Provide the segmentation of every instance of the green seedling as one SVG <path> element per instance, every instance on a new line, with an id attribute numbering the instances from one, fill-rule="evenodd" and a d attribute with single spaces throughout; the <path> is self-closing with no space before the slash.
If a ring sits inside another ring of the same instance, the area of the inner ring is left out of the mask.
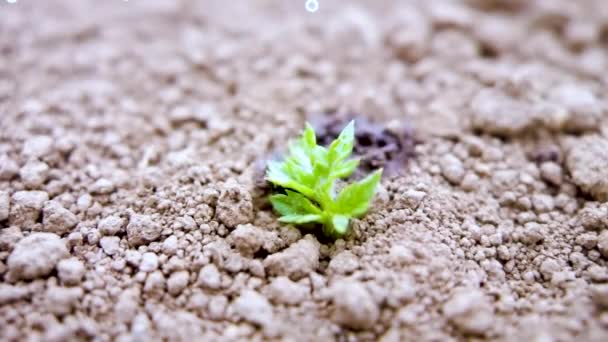
<path id="1" fill-rule="evenodd" d="M 270 201 L 277 212 L 282 215 L 278 221 L 300 225 L 318 223 L 323 225 L 323 233 L 327 236 L 333 238 L 339 238 L 345 235 L 348 231 L 351 218 L 358 218 L 363 216 L 367 211 L 381 177 L 382 169 L 377 170 L 360 181 L 347 185 L 336 195 L 335 184 L 337 180 L 349 177 L 356 170 L 360 160 L 349 158 L 353 151 L 354 139 L 354 121 L 351 121 L 340 134 L 327 148 L 317 145 L 315 131 L 308 122 L 301 137 L 289 144 L 288 154 L 282 162 L 276 161 L 269 162 L 266 177 L 268 181 L 285 189 L 285 194 L 275 194 L 270 197 Z"/>

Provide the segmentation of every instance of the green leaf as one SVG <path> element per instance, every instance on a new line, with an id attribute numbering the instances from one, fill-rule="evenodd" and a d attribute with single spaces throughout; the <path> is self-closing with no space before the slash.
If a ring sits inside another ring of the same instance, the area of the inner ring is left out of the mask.
<path id="1" fill-rule="evenodd" d="M 344 215 L 334 215 L 332 218 L 332 226 L 334 230 L 334 234 L 341 236 L 345 234 L 347 232 L 349 224 L 349 217 Z"/>
<path id="2" fill-rule="evenodd" d="M 360 217 L 368 210 L 369 204 L 375 193 L 377 185 L 381 178 L 382 170 L 381 168 L 357 183 L 353 183 L 347 186 L 341 191 L 336 200 L 334 210 L 339 213 L 349 215 L 353 217 Z"/>
<path id="3" fill-rule="evenodd" d="M 341 161 L 347 158 L 352 152 L 354 144 L 354 119 L 346 126 L 340 134 L 338 138 L 331 143 L 329 147 L 329 156 L 330 162 L 336 163 Z"/>
<path id="4" fill-rule="evenodd" d="M 359 164 L 359 160 L 358 159 L 355 159 L 347 161 L 341 163 L 332 169 L 331 174 L 331 178 L 335 179 L 342 178 L 346 178 L 350 176 L 355 170 Z"/>
<path id="5" fill-rule="evenodd" d="M 316 222 L 322 223 L 322 216 L 320 215 L 311 214 L 301 215 L 297 215 L 293 214 L 295 215 L 290 215 L 282 216 L 279 220 L 280 222 L 296 224 L 300 224 Z"/>
<path id="6" fill-rule="evenodd" d="M 305 125 L 306 125 L 304 132 L 302 136 L 303 141 L 305 141 L 306 145 L 306 146 L 311 147 L 311 148 L 316 146 L 316 134 L 312 126 L 307 122 Z"/>
<path id="7" fill-rule="evenodd" d="M 270 161 L 268 164 L 268 169 L 266 179 L 272 183 L 279 186 L 295 190 L 309 197 L 314 196 L 314 190 L 302 183 L 302 175 L 294 171 L 290 172 L 286 172 L 285 167 L 286 169 L 287 164 L 274 161 Z"/>
<path id="8" fill-rule="evenodd" d="M 299 193 L 288 190 L 286 190 L 286 195 L 282 194 L 270 196 L 270 201 L 273 205 L 274 209 L 282 215 L 297 215 L 316 214 L 320 214 L 321 210 L 317 207 L 306 197 Z"/>

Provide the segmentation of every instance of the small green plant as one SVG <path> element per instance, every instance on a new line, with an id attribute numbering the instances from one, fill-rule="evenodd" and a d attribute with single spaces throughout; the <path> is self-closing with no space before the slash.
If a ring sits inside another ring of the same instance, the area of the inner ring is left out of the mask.
<path id="1" fill-rule="evenodd" d="M 272 183 L 285 189 L 285 194 L 277 194 L 270 196 L 270 200 L 275 210 L 282 215 L 279 220 L 286 223 L 300 224 L 319 223 L 323 225 L 323 231 L 326 236 L 333 238 L 339 238 L 348 232 L 350 219 L 364 216 L 375 193 L 377 185 L 381 178 L 382 169 L 376 171 L 359 181 L 346 186 L 337 195 L 335 189 L 336 180 L 349 177 L 355 170 L 360 162 L 356 159 L 349 159 L 353 149 L 354 141 L 354 121 L 351 121 L 334 141 L 327 148 L 317 145 L 315 131 L 308 123 L 301 137 L 289 144 L 288 154 L 282 162 L 274 161 L 269 162 L 266 179 Z"/>

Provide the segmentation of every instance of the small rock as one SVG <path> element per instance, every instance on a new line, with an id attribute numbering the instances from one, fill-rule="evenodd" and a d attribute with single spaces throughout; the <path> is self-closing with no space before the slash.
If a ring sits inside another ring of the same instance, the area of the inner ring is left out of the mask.
<path id="1" fill-rule="evenodd" d="M 65 315 L 70 313 L 77 305 L 84 294 L 83 288 L 78 287 L 49 287 L 46 292 L 45 303 L 48 311 L 57 315 Z"/>
<path id="2" fill-rule="evenodd" d="M 8 181 L 12 179 L 18 175 L 19 171 L 19 167 L 17 163 L 12 159 L 5 155 L 0 155 L 0 181 Z"/>
<path id="3" fill-rule="evenodd" d="M 105 254 L 112 256 L 116 254 L 120 251 L 120 245 L 119 247 L 120 239 L 120 238 L 116 236 L 105 236 L 100 239 L 100 245 L 102 249 L 103 249 Z"/>
<path id="4" fill-rule="evenodd" d="M 27 188 L 34 189 L 41 187 L 46 181 L 48 177 L 49 172 L 49 168 L 47 164 L 43 162 L 37 161 L 30 161 L 21 168 L 20 173 L 20 177 L 22 181 Z"/>
<path id="5" fill-rule="evenodd" d="M 20 191 L 12 194 L 12 203 L 9 216 L 9 223 L 12 225 L 22 226 L 24 228 L 29 228 L 38 221 L 41 212 L 45 202 L 47 202 L 49 198 L 47 193 L 42 191 Z"/>
<path id="6" fill-rule="evenodd" d="M 257 325 L 267 328 L 272 324 L 273 318 L 273 314 L 272 307 L 266 298 L 255 291 L 250 290 L 246 290 L 234 301 L 233 306 L 234 312 L 244 320 Z"/>
<path id="7" fill-rule="evenodd" d="M 530 115 L 528 106 L 520 101 L 505 94 L 496 89 L 483 89 L 475 96 L 471 102 L 472 119 L 471 122 L 473 128 L 489 134 L 508 137 L 517 135 L 532 127 L 534 123 L 534 117 Z"/>
<path id="8" fill-rule="evenodd" d="M 13 302 L 23 299 L 29 295 L 29 292 L 27 288 L 20 286 L 15 286 L 7 284 L 2 283 L 0 286 L 0 306 Z"/>
<path id="9" fill-rule="evenodd" d="M 597 246 L 598 238 L 597 234 L 594 232 L 587 232 L 577 236 L 575 240 L 576 244 L 582 246 L 587 249 L 592 249 L 596 247 Z"/>
<path id="10" fill-rule="evenodd" d="M 590 278 L 593 282 L 600 282 L 602 283 L 608 281 L 608 269 L 605 268 L 594 264 L 587 269 L 587 272 Z"/>
<path id="11" fill-rule="evenodd" d="M 121 217 L 114 215 L 103 218 L 99 221 L 97 227 L 101 234 L 106 235 L 115 235 L 123 230 L 124 221 Z"/>
<path id="12" fill-rule="evenodd" d="M 77 205 L 78 209 L 82 212 L 84 212 L 91 207 L 93 203 L 93 199 L 91 195 L 89 194 L 84 194 L 79 197 L 77 201 Z"/>
<path id="13" fill-rule="evenodd" d="M 215 320 L 219 320 L 224 318 L 226 309 L 228 303 L 228 299 L 225 296 L 219 295 L 218 296 L 214 296 L 209 300 L 208 307 L 208 314 L 211 319 Z"/>
<path id="14" fill-rule="evenodd" d="M 55 233 L 61 235 L 69 232 L 78 224 L 78 218 L 73 213 L 66 209 L 59 203 L 55 201 L 49 201 L 44 205 L 43 212 L 43 231 Z"/>
<path id="15" fill-rule="evenodd" d="M 605 205 L 600 205 L 596 202 L 586 202 L 584 207 L 579 211 L 577 216 L 579 222 L 582 226 L 588 230 L 595 231 L 599 231 L 608 228 L 608 212 Z"/>
<path id="16" fill-rule="evenodd" d="M 513 170 L 497 170 L 491 174 L 492 178 L 492 183 L 495 188 L 500 191 L 511 191 L 519 182 L 519 175 L 517 171 Z"/>
<path id="17" fill-rule="evenodd" d="M 596 200 L 604 202 L 608 200 L 608 140 L 598 136 L 586 136 L 579 139 L 573 144 L 568 152 L 566 159 L 566 165 L 572 177 L 572 181 L 584 191 L 592 195 Z"/>
<path id="18" fill-rule="evenodd" d="M 208 264 L 202 268 L 199 272 L 197 283 L 198 285 L 209 289 L 216 290 L 221 287 L 221 275 L 215 264 Z"/>
<path id="19" fill-rule="evenodd" d="M 532 201 L 533 207 L 537 213 L 552 211 L 555 207 L 553 198 L 549 195 L 543 194 L 534 194 L 532 197 Z"/>
<path id="20" fill-rule="evenodd" d="M 77 285 L 81 282 L 85 272 L 85 266 L 81 261 L 76 258 L 68 258 L 60 261 L 57 265 L 57 269 L 59 278 L 63 284 L 71 286 Z"/>
<path id="21" fill-rule="evenodd" d="M 391 261 L 398 266 L 411 264 L 415 259 L 415 257 L 412 251 L 406 247 L 401 245 L 394 245 L 390 250 L 389 254 Z"/>
<path id="22" fill-rule="evenodd" d="M 304 286 L 294 282 L 285 276 L 281 276 L 274 279 L 267 287 L 267 295 L 272 301 L 279 304 L 296 305 L 305 301 L 309 293 L 308 289 Z"/>
<path id="23" fill-rule="evenodd" d="M 237 253 L 230 253 L 226 259 L 223 265 L 223 268 L 227 271 L 231 273 L 237 273 L 244 268 L 244 264 L 245 262 L 244 257 Z"/>
<path id="24" fill-rule="evenodd" d="M 217 219 L 227 227 L 232 228 L 240 224 L 244 224 L 250 222 L 253 217 L 253 206 L 251 194 L 244 187 L 233 181 L 228 181 L 221 190 L 217 203 L 215 215 Z"/>
<path id="25" fill-rule="evenodd" d="M 150 216 L 138 214 L 131 214 L 127 228 L 128 243 L 132 246 L 139 246 L 156 240 L 161 236 L 162 228 L 159 223 L 152 219 Z"/>
<path id="26" fill-rule="evenodd" d="M 549 280 L 552 278 L 553 274 L 561 270 L 561 268 L 556 260 L 551 258 L 546 258 L 542 263 L 539 270 L 540 272 L 543 276 L 545 280 Z"/>
<path id="27" fill-rule="evenodd" d="M 242 254 L 250 257 L 260 250 L 266 241 L 274 237 L 266 235 L 271 232 L 267 232 L 262 229 L 249 224 L 245 225 L 239 225 L 228 237 L 229 242 Z M 274 239 L 278 238 L 275 234 Z"/>
<path id="28" fill-rule="evenodd" d="M 152 332 L 151 334 L 152 324 L 148 316 L 145 312 L 139 312 L 136 316 L 132 318 L 132 324 L 130 332 L 134 340 L 139 341 L 147 341 L 152 339 Z"/>
<path id="29" fill-rule="evenodd" d="M 541 174 L 541 178 L 553 185 L 558 186 L 562 184 L 563 180 L 563 176 L 562 169 L 560 165 L 554 162 L 543 162 L 540 168 Z"/>
<path id="30" fill-rule="evenodd" d="M 552 89 L 548 95 L 548 100 L 569 112 L 564 121 L 564 129 L 568 132 L 581 133 L 587 131 L 592 131 L 597 130 L 601 118 L 602 112 L 601 103 L 591 91 L 582 85 L 574 84 L 561 84 Z"/>
<path id="31" fill-rule="evenodd" d="M 319 250 L 320 246 L 317 240 L 312 235 L 308 235 L 293 244 L 283 251 L 268 256 L 264 261 L 265 268 L 268 274 L 273 275 L 285 275 L 289 277 L 293 280 L 298 280 L 306 276 L 317 268 L 319 264 Z"/>
<path id="32" fill-rule="evenodd" d="M 161 271 L 155 271 L 150 273 L 146 279 L 144 287 L 144 293 L 151 293 L 162 294 L 165 289 L 165 277 Z"/>
<path id="33" fill-rule="evenodd" d="M 359 266 L 357 258 L 352 252 L 348 251 L 343 251 L 333 257 L 328 266 L 328 270 L 334 274 L 348 274 L 354 272 Z"/>
<path id="34" fill-rule="evenodd" d="M 420 204 L 426 196 L 428 194 L 425 192 L 412 189 L 408 189 L 410 190 L 405 191 L 403 195 L 404 200 L 406 205 L 414 210 L 418 208 Z"/>
<path id="35" fill-rule="evenodd" d="M 81 246 L 83 243 L 83 236 L 81 232 L 72 232 L 67 236 L 67 240 L 68 248 L 70 249 L 76 246 Z"/>
<path id="36" fill-rule="evenodd" d="M 10 208 L 10 202 L 9 193 L 5 191 L 0 191 L 0 221 L 4 221 L 8 219 L 9 218 Z"/>
<path id="37" fill-rule="evenodd" d="M 97 229 L 93 229 L 89 231 L 86 236 L 87 242 L 91 245 L 96 245 L 99 243 L 101 236 L 101 235 Z"/>
<path id="38" fill-rule="evenodd" d="M 598 250 L 599 250 L 603 257 L 608 258 L 608 230 L 603 230 L 601 234 L 598 236 L 597 243 Z"/>
<path id="39" fill-rule="evenodd" d="M 115 186 L 113 182 L 109 180 L 104 178 L 100 178 L 92 185 L 90 191 L 94 194 L 107 194 L 111 193 L 115 190 Z"/>
<path id="40" fill-rule="evenodd" d="M 163 241 L 162 248 L 163 253 L 167 255 L 172 255 L 176 253 L 178 248 L 178 241 L 177 237 L 178 236 L 172 235 Z"/>
<path id="41" fill-rule="evenodd" d="M 137 288 L 128 288 L 122 292 L 119 296 L 116 304 L 114 307 L 114 313 L 119 322 L 127 323 L 130 322 L 137 313 L 138 305 L 138 300 L 140 296 L 139 289 Z"/>
<path id="42" fill-rule="evenodd" d="M 462 162 L 458 158 L 451 154 L 447 154 L 440 159 L 440 166 L 442 174 L 450 183 L 457 185 L 461 183 L 465 175 L 465 171 Z"/>
<path id="43" fill-rule="evenodd" d="M 48 136 L 34 136 L 25 141 L 22 151 L 22 153 L 25 157 L 32 158 L 39 158 L 47 155 L 51 153 L 53 146 L 53 139 Z"/>
<path id="44" fill-rule="evenodd" d="M 18 242 L 10 255 L 9 255 L 7 264 L 9 272 L 10 279 L 15 280 L 30 280 L 45 276 L 51 273 L 59 261 L 69 255 L 67 248 L 65 244 L 58 235 L 51 233 L 33 233 Z"/>
<path id="45" fill-rule="evenodd" d="M 593 302 L 598 306 L 603 309 L 608 309 L 608 284 L 600 284 L 596 285 L 591 286 L 591 295 L 592 293 Z"/>
<path id="46" fill-rule="evenodd" d="M 143 272 L 147 272 L 147 273 L 155 271 L 158 267 L 159 264 L 158 257 L 155 253 L 149 252 L 147 252 L 142 255 L 142 257 L 141 261 L 139 265 L 139 270 Z"/>
<path id="47" fill-rule="evenodd" d="M 523 242 L 529 245 L 533 245 L 538 243 L 544 240 L 545 232 L 541 225 L 535 222 L 527 222 L 524 226 L 522 237 L 522 242 Z"/>
<path id="48" fill-rule="evenodd" d="M 138 267 L 141 261 L 142 257 L 141 253 L 137 251 L 133 250 L 127 250 L 125 257 L 126 261 L 132 266 Z"/>
<path id="49" fill-rule="evenodd" d="M 192 231 L 198 228 L 197 224 L 193 217 L 189 215 L 186 215 L 181 217 L 177 217 L 174 221 L 172 226 L 174 230 L 179 230 Z M 208 221 L 212 216 L 212 214 L 206 212 L 209 210 L 213 210 L 206 205 L 203 205 L 198 207 L 199 210 L 201 210 L 201 216 L 196 217 L 204 218 L 204 221 Z"/>
<path id="50" fill-rule="evenodd" d="M 333 316 L 333 320 L 337 323 L 348 328 L 357 330 L 366 329 L 371 329 L 376 323 L 380 316 L 380 311 L 377 304 L 371 295 L 362 283 L 348 280 L 344 280 L 334 284 L 331 288 L 331 292 L 333 296 L 334 311 Z"/>
<path id="51" fill-rule="evenodd" d="M 23 235 L 19 227 L 15 226 L 11 226 L 11 227 L 0 229 L 0 251 L 10 251 L 14 248 L 15 244 L 23 238 Z"/>
<path id="52" fill-rule="evenodd" d="M 187 286 L 189 281 L 189 275 L 188 271 L 179 271 L 171 274 L 171 275 L 167 281 L 167 287 L 168 291 L 171 295 L 176 296 L 180 294 Z"/>
<path id="53" fill-rule="evenodd" d="M 467 191 L 471 191 L 475 190 L 479 188 L 479 181 L 480 179 L 478 175 L 472 172 L 467 172 L 469 173 L 466 173 L 460 185 L 463 190 Z"/>
<path id="54" fill-rule="evenodd" d="M 429 20 L 425 15 L 412 6 L 412 7 L 398 13 L 398 19 L 394 22 L 398 23 L 395 27 L 391 27 L 386 38 L 386 43 L 388 46 L 398 58 L 408 62 L 415 62 L 421 59 L 429 51 L 429 43 L 432 32 L 432 28 Z"/>
<path id="55" fill-rule="evenodd" d="M 488 332 L 494 323 L 494 320 L 492 308 L 482 292 L 476 289 L 463 289 L 456 292 L 449 301 L 444 304 L 443 311 L 446 317 L 460 330 L 464 333 L 481 336 Z"/>

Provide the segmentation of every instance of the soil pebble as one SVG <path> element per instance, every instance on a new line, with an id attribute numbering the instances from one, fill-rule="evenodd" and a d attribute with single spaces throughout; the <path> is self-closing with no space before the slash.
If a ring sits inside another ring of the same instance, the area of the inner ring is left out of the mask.
<path id="1" fill-rule="evenodd" d="M 174 296 L 178 295 L 187 287 L 189 280 L 189 273 L 186 271 L 179 271 L 171 274 L 167 282 L 167 289 L 170 294 Z"/>
<path id="2" fill-rule="evenodd" d="M 450 182 L 457 185 L 461 183 L 465 175 L 465 171 L 461 161 L 452 154 L 448 154 L 443 157 L 440 162 L 440 166 L 442 171 L 443 176 Z"/>
<path id="3" fill-rule="evenodd" d="M 483 89 L 473 99 L 471 103 L 472 119 L 472 127 L 485 133 L 508 137 L 517 135 L 531 128 L 534 123 L 533 117 L 524 103 L 504 93 L 497 89 Z"/>
<path id="4" fill-rule="evenodd" d="M 197 284 L 205 288 L 216 290 L 221 287 L 221 274 L 218 269 L 214 264 L 209 264 L 200 269 L 198 277 Z"/>
<path id="5" fill-rule="evenodd" d="M 81 261 L 76 258 L 72 258 L 64 259 L 58 262 L 57 266 L 57 270 L 59 278 L 64 285 L 72 286 L 80 284 L 84 275 L 86 270 L 84 265 Z"/>
<path id="6" fill-rule="evenodd" d="M 380 317 L 380 311 L 378 306 L 369 292 L 362 283 L 345 280 L 333 284 L 331 288 L 333 295 L 332 299 L 335 306 L 333 316 L 335 322 L 345 327 L 352 329 L 366 329 L 372 327 Z"/>
<path id="7" fill-rule="evenodd" d="M 64 241 L 58 236 L 52 233 L 33 233 L 28 236 L 20 240 L 15 246 L 8 259 L 7 264 L 9 273 L 8 276 L 10 280 L 30 280 L 49 275 L 60 260 L 66 258 L 69 254 Z"/>
<path id="8" fill-rule="evenodd" d="M 487 300 L 480 291 L 473 289 L 464 289 L 456 292 L 443 306 L 443 311 L 447 318 L 451 320 L 459 330 L 466 334 L 477 335 L 483 335 L 489 332 L 494 323 L 493 313 Z"/>
<path id="9" fill-rule="evenodd" d="M 274 302 L 279 304 L 296 305 L 305 301 L 308 296 L 308 289 L 304 286 L 291 280 L 287 277 L 283 276 L 279 276 L 272 281 L 268 286 L 266 290 L 268 298 Z"/>
<path id="10" fill-rule="evenodd" d="M 582 138 L 575 143 L 571 147 L 566 158 L 566 164 L 571 175 L 574 183 L 579 186 L 582 190 L 590 194 L 598 201 L 608 201 L 608 140 L 597 136 L 587 136 Z"/>
<path id="11" fill-rule="evenodd" d="M 250 290 L 246 290 L 236 299 L 232 305 L 235 313 L 245 320 L 269 329 L 273 322 L 273 314 L 272 307 L 266 298 L 257 292 Z"/>
<path id="12" fill-rule="evenodd" d="M 162 228 L 159 223 L 147 215 L 137 214 L 131 214 L 126 228 L 129 244 L 133 246 L 137 246 L 149 243 L 155 241 L 161 236 Z"/>
<path id="13" fill-rule="evenodd" d="M 235 182 L 227 182 L 221 190 L 217 203 L 216 212 L 216 216 L 219 221 L 223 223 L 226 227 L 233 228 L 240 224 L 245 224 L 250 222 L 253 216 L 253 207 L 251 195 L 247 189 Z"/>
<path id="14" fill-rule="evenodd" d="M 18 175 L 19 171 L 19 166 L 14 160 L 10 158 L 6 155 L 0 155 L 0 180 L 6 181 L 14 178 Z"/>
<path id="15" fill-rule="evenodd" d="M 102 235 L 115 235 L 122 231 L 124 226 L 124 220 L 118 216 L 113 215 L 104 218 L 99 221 L 97 225 L 98 229 Z"/>
<path id="16" fill-rule="evenodd" d="M 68 233 L 78 224 L 78 218 L 73 213 L 66 209 L 59 203 L 55 201 L 49 201 L 44 205 L 43 212 L 43 227 L 44 231 L 54 233 L 60 235 Z"/>
<path id="17" fill-rule="evenodd" d="M 23 148 L 21 152 L 25 157 L 34 158 L 39 158 L 47 155 L 51 153 L 53 146 L 53 138 L 45 135 L 41 135 L 39 136 L 34 136 L 25 141 Z"/>
<path id="18" fill-rule="evenodd" d="M 43 191 L 20 191 L 12 194 L 12 203 L 10 208 L 9 221 L 11 225 L 18 225 L 27 228 L 31 228 L 37 222 L 41 215 L 42 208 L 49 198 L 48 194 Z"/>
<path id="19" fill-rule="evenodd" d="M 9 193 L 5 191 L 0 191 L 0 221 L 4 221 L 8 219 L 9 218 L 10 208 L 10 200 Z"/>
<path id="20" fill-rule="evenodd" d="M 46 181 L 48 177 L 49 173 L 49 167 L 46 163 L 37 161 L 31 161 L 26 164 L 20 169 L 20 177 L 26 187 L 32 189 L 37 189 L 41 187 Z"/>
<path id="21" fill-rule="evenodd" d="M 319 264 L 319 243 L 311 234 L 306 236 L 282 251 L 268 256 L 264 261 L 264 266 L 268 274 L 280 276 L 281 275 L 287 276 L 293 280 L 298 280 L 306 276 L 310 273 L 316 270 Z"/>

